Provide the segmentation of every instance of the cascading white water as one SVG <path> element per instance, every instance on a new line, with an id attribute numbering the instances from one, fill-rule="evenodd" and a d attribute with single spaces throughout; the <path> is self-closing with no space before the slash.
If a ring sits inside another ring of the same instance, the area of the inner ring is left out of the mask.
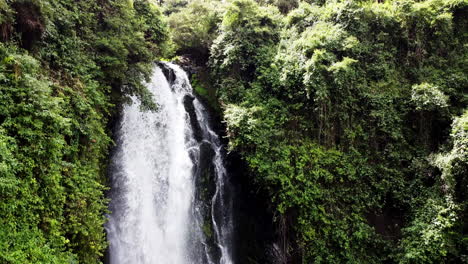
<path id="1" fill-rule="evenodd" d="M 222 146 L 217 135 L 210 128 L 207 111 L 193 95 L 187 75 L 180 67 L 170 64 L 164 64 L 174 75 L 175 80 L 169 82 L 160 67 L 155 67 L 151 82 L 147 86 L 152 93 L 159 107 L 158 111 L 141 111 L 139 99 L 132 98 L 133 104 L 124 106 L 122 119 L 117 134 L 117 147 L 112 158 L 111 171 L 112 188 L 109 220 L 107 226 L 109 245 L 109 260 L 111 264 L 232 264 L 231 248 L 232 244 L 232 219 L 231 214 L 232 202 L 227 194 L 226 173 L 221 152 Z M 215 191 L 211 203 L 211 224 L 215 236 L 213 240 L 219 254 L 214 254 L 203 231 L 204 222 L 201 202 L 196 199 L 196 171 L 200 171 L 201 148 L 203 144 L 209 146 L 215 154 L 210 158 L 215 174 Z M 188 112 L 187 105 L 193 105 L 192 114 Z"/>

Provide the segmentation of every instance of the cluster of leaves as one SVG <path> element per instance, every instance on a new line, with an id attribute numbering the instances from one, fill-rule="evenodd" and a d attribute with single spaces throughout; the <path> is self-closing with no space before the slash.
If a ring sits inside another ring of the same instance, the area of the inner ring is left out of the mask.
<path id="1" fill-rule="evenodd" d="M 221 20 L 220 11 L 220 2 L 214 2 L 197 0 L 190 2 L 182 11 L 172 13 L 168 18 L 169 25 L 172 30 L 171 36 L 175 45 L 176 45 L 178 52 L 183 54 L 186 53 L 197 54 L 197 57 L 206 60 L 218 26 Z"/>
<path id="2" fill-rule="evenodd" d="M 107 202 L 104 195 L 106 188 L 106 169 L 108 150 L 111 142 L 108 124 L 117 106 L 129 95 L 136 95 L 147 102 L 146 107 L 155 107 L 151 97 L 142 84 L 149 75 L 153 61 L 167 51 L 168 32 L 159 8 L 147 0 L 83 1 L 62 0 L 52 1 L 33 0 L 29 1 L 15 1 L 1 0 L 0 5 L 0 30 L 2 35 L 0 45 L 0 263 L 100 263 L 107 245 L 105 237 L 104 225 Z M 31 37 L 39 32 L 39 38 Z M 5 20 L 3 14 L 8 14 Z"/>
<path id="3" fill-rule="evenodd" d="M 248 164 L 254 181 L 270 194 L 276 210 L 294 231 L 287 236 L 284 251 L 294 263 L 462 263 L 467 261 L 466 185 L 467 181 L 466 132 L 466 116 L 468 79 L 466 73 L 467 66 L 466 33 L 468 4 L 467 0 L 382 1 L 291 1 L 284 7 L 284 1 L 233 0 L 221 5 L 222 19 L 215 37 L 210 51 L 209 66 L 226 122 L 231 149 L 240 152 Z M 453 125 L 450 135 L 450 123 L 458 116 Z M 182 7 L 178 12 L 189 12 Z"/>

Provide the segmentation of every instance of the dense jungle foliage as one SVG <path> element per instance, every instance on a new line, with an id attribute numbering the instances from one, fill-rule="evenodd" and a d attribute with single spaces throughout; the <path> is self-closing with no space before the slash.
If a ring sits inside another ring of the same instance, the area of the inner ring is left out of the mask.
<path id="1" fill-rule="evenodd" d="M 107 245 L 103 226 L 107 204 L 104 193 L 106 189 L 106 158 L 111 141 L 108 122 L 126 95 L 135 95 L 147 101 L 147 107 L 155 107 L 142 83 L 151 71 L 152 63 L 166 52 L 168 35 L 167 27 L 157 6 L 147 1 L 107 0 L 94 1 L 52 0 L 11 1 L 0 0 L 0 263 L 100 263 Z"/>
<path id="2" fill-rule="evenodd" d="M 0 263 L 101 263 L 107 246 L 103 225 L 108 202 L 105 198 L 108 150 L 112 145 L 111 124 L 121 105 L 130 95 L 139 96 L 148 111 L 157 109 L 143 84 L 151 72 L 152 62 L 175 55 L 189 58 L 199 69 L 193 80 L 197 91 L 208 98 L 225 120 L 230 150 L 243 156 L 252 183 L 268 195 L 280 239 L 278 263 L 468 263 L 468 23 L 468 0 L 398 0 L 394 1 L 286 0 L 0 0 Z M 241 256 L 241 263 L 260 263 L 253 254 Z"/>

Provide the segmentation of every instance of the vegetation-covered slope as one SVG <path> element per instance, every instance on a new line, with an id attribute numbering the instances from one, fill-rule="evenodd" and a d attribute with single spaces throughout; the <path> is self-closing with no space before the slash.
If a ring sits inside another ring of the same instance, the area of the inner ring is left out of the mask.
<path id="1" fill-rule="evenodd" d="M 280 263 L 468 263 L 468 102 L 467 35 L 468 2 L 464 0 L 379 1 L 271 0 L 170 0 L 158 1 L 136 0 L 0 0 L 0 263 L 100 263 L 107 245 L 103 225 L 107 206 L 105 173 L 111 138 L 109 123 L 129 94 L 139 96 L 148 110 L 156 107 L 142 83 L 150 73 L 152 62 L 175 48 L 177 55 L 187 55 L 202 67 L 200 80 L 196 80 L 197 91 L 215 89 L 218 95 L 209 102 L 217 102 L 226 123 L 231 150 L 239 153 L 245 162 L 251 181 L 268 195 L 277 226 L 283 254 Z M 240 263 L 255 263 L 260 261 L 248 253 L 239 256 Z M 167 16 L 169 31 L 162 16 Z"/>
<path id="2" fill-rule="evenodd" d="M 216 1 L 190 1 L 184 7 L 183 1 L 166 1 L 172 11 L 169 20 L 179 52 L 199 59 L 191 50 L 209 50 L 209 67 L 226 122 L 232 150 L 240 152 L 248 165 L 253 182 L 268 192 L 276 210 L 280 216 L 277 220 L 282 236 L 286 261 L 293 263 L 463 263 L 468 261 L 467 190 L 467 87 L 467 0 L 394 1 L 272 1 L 235 0 L 224 3 Z M 202 19 L 193 15 L 204 8 L 211 10 L 205 23 L 195 23 Z"/>
<path id="3" fill-rule="evenodd" d="M 141 83 L 150 72 L 152 63 L 164 50 L 167 31 L 157 6 L 146 1 L 101 1 L 43 0 L 19 1 L 0 0 L 0 263 L 99 263 L 107 246 L 103 225 L 107 204 L 104 194 L 106 183 L 105 175 L 108 149 L 111 142 L 107 124 L 117 107 L 127 94 L 134 94 L 152 103 Z M 155 105 L 148 102 L 148 107 Z"/>

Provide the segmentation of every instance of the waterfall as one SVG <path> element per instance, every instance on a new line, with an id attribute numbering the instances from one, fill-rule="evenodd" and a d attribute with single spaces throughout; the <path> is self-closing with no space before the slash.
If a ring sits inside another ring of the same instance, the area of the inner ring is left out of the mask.
<path id="1" fill-rule="evenodd" d="M 111 182 L 110 205 L 110 213 L 106 227 L 109 241 L 109 260 L 111 264 L 232 264 L 232 247 L 233 233 L 231 192 L 223 159 L 223 148 L 218 135 L 212 130 L 208 111 L 193 93 L 187 74 L 178 66 L 169 63 L 165 63 L 155 67 L 152 78 L 147 87 L 154 97 L 158 106 L 157 111 L 141 111 L 139 99 L 132 97 L 132 103 L 124 106 L 120 123 L 116 137 L 116 148 L 112 156 L 110 171 Z"/>

